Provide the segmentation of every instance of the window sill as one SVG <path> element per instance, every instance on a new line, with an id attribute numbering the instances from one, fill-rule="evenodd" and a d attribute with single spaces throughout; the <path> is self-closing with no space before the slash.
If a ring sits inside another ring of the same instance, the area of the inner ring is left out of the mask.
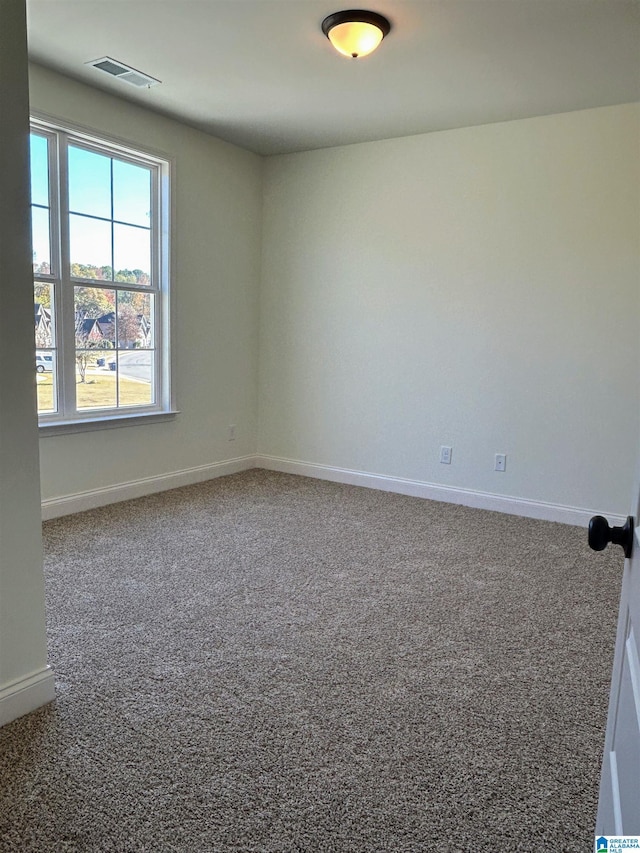
<path id="1" fill-rule="evenodd" d="M 94 431 L 108 429 L 146 425 L 175 419 L 176 415 L 180 414 L 180 410 L 172 410 L 168 411 L 109 416 L 91 420 L 71 420 L 39 423 L 39 433 L 41 437 Z"/>

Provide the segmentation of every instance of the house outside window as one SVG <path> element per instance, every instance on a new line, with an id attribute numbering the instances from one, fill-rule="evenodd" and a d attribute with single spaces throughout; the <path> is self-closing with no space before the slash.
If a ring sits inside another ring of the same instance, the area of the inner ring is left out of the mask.
<path id="1" fill-rule="evenodd" d="M 169 333 L 169 162 L 149 153 L 36 119 L 32 120 L 30 141 L 35 344 L 38 411 L 40 426 L 85 425 L 171 413 Z"/>

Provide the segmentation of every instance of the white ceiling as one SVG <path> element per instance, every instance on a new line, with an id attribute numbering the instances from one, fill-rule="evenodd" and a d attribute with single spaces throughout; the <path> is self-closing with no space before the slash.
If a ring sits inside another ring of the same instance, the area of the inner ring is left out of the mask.
<path id="1" fill-rule="evenodd" d="M 640 100 L 640 0 L 370 0 L 364 6 L 389 17 L 393 30 L 374 54 L 356 61 L 337 55 L 319 27 L 326 14 L 359 4 L 334 0 L 27 0 L 31 59 L 95 86 L 184 121 L 224 139 L 261 154 L 281 153 L 406 135 Z M 140 91 L 83 63 L 108 55 L 163 81 L 161 85 Z"/>

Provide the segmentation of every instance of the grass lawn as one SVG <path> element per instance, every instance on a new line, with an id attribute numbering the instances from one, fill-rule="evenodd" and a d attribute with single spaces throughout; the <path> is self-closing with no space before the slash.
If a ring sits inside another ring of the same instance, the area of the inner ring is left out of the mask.
<path id="1" fill-rule="evenodd" d="M 116 407 L 116 373 L 100 374 L 87 373 L 85 384 L 81 383 L 78 376 L 76 388 L 78 409 L 83 409 L 109 407 Z M 151 387 L 149 383 L 129 379 L 125 377 L 120 377 L 119 384 L 119 406 L 147 405 L 151 403 Z M 50 373 L 36 374 L 37 378 L 38 412 L 43 413 L 53 411 L 53 375 Z"/>

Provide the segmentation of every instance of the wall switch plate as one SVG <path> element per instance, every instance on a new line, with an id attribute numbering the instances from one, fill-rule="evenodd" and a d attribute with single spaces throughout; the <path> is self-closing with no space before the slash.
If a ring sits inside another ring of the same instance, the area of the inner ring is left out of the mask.
<path id="1" fill-rule="evenodd" d="M 440 462 L 443 464 L 451 464 L 452 458 L 452 447 L 448 446 L 441 446 L 440 453 Z"/>
<path id="2" fill-rule="evenodd" d="M 237 425 L 233 424 L 228 426 L 228 440 L 233 442 L 236 438 L 236 426 Z"/>
<path id="3" fill-rule="evenodd" d="M 497 453 L 495 456 L 495 471 L 502 472 L 506 471 L 506 454 Z"/>

